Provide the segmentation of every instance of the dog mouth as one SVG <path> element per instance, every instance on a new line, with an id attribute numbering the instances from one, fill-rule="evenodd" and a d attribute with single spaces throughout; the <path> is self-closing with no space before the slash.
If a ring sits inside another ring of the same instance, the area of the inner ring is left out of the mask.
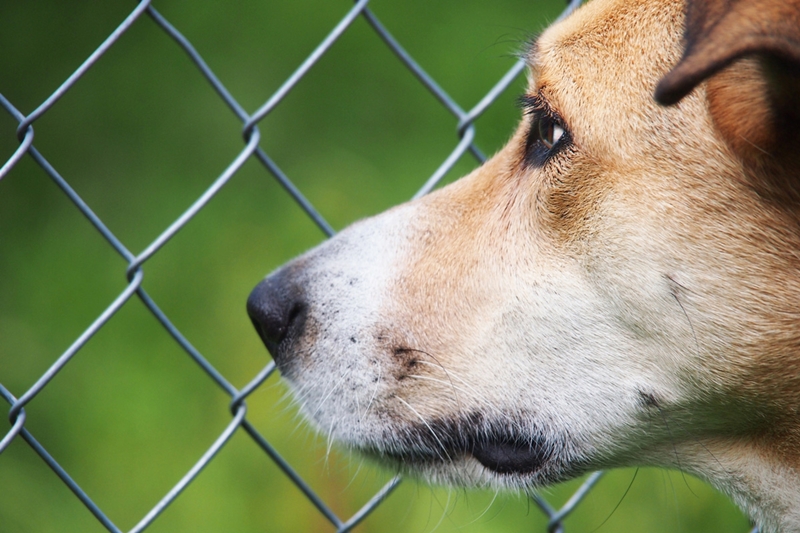
<path id="1" fill-rule="evenodd" d="M 562 476 L 555 474 L 564 470 L 561 461 L 564 456 L 565 440 L 544 429 L 529 422 L 515 423 L 505 420 L 501 423 L 489 420 L 484 415 L 474 414 L 455 420 L 436 420 L 404 427 L 401 431 L 386 432 L 380 443 L 363 446 L 355 445 L 361 452 L 397 466 L 402 470 L 416 471 L 434 467 L 457 463 L 471 457 L 488 470 L 498 475 L 531 478 L 543 478 L 549 483 Z"/>
<path id="2" fill-rule="evenodd" d="M 472 449 L 468 450 L 471 455 L 486 468 L 500 474 L 529 474 L 540 470 L 542 466 L 552 455 L 552 451 L 545 441 L 537 440 L 526 440 L 522 441 L 506 438 L 477 443 Z"/>

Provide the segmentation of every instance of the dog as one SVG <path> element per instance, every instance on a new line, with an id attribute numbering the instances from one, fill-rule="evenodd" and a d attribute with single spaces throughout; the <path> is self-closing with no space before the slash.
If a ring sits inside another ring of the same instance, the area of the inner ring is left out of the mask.
<path id="1" fill-rule="evenodd" d="M 521 122 L 506 146 L 473 173 L 429 195 L 357 223 L 266 277 L 252 292 L 246 305 L 254 325 L 305 411 L 321 430 L 350 448 L 440 484 L 525 488 L 563 481 L 596 469 L 643 465 L 679 468 L 705 479 L 734 499 L 765 532 L 800 530 L 800 0 L 592 0 L 536 38 L 527 53 L 530 75 Z"/>

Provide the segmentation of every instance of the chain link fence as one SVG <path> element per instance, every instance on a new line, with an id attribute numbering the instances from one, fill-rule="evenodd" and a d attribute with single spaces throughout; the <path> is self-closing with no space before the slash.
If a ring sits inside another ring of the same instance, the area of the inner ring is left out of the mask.
<path id="1" fill-rule="evenodd" d="M 475 143 L 476 121 L 525 69 L 524 61 L 519 59 L 471 109 L 464 109 L 426 72 L 391 34 L 369 8 L 369 0 L 358 0 L 311 54 L 255 112 L 248 113 L 225 87 L 187 38 L 151 5 L 151 0 L 142 0 L 104 41 L 57 89 L 30 113 L 24 113 L 0 93 L 0 106 L 19 124 L 16 130 L 19 146 L 0 168 L 0 181 L 27 156 L 33 159 L 127 265 L 125 272 L 127 283 L 124 289 L 31 386 L 15 395 L 0 382 L 0 394 L 10 406 L 9 414 L 10 428 L 0 436 L 0 455 L 15 439 L 27 443 L 105 528 L 113 533 L 122 531 L 114 521 L 70 475 L 26 427 L 26 406 L 40 395 L 98 331 L 131 300 L 138 298 L 186 354 L 230 399 L 230 422 L 185 475 L 128 531 L 143 532 L 190 485 L 238 430 L 243 430 L 338 532 L 349 531 L 368 517 L 402 483 L 399 476 L 393 478 L 364 503 L 362 508 L 348 517 L 339 516 L 312 488 L 270 442 L 247 418 L 247 397 L 276 370 L 271 362 L 243 388 L 238 389 L 202 355 L 171 321 L 143 287 L 144 265 L 169 244 L 171 239 L 211 202 L 224 185 L 234 178 L 247 161 L 255 160 L 278 182 L 316 225 L 328 236 L 334 235 L 334 229 L 262 148 L 259 123 L 282 103 L 295 86 L 342 37 L 357 19 L 363 18 L 397 58 L 454 118 L 458 138 L 456 146 L 415 194 L 416 198 L 432 190 L 467 152 L 480 163 L 485 157 Z M 57 105 L 81 78 L 112 49 L 121 37 L 136 25 L 147 24 L 147 19 L 167 35 L 187 56 L 235 117 L 241 122 L 244 147 L 207 189 L 176 219 L 139 253 L 132 251 L 109 228 L 34 144 L 36 123 Z M 598 472 L 587 477 L 562 507 L 555 507 L 539 494 L 528 495 L 548 519 L 547 531 L 551 533 L 564 531 L 563 522 L 600 480 L 604 473 Z M 571 0 L 561 16 L 567 16 L 582 0 Z"/>

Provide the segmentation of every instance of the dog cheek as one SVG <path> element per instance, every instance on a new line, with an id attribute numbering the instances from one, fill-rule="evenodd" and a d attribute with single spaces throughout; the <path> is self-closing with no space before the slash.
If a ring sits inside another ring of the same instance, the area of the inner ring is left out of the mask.
<path id="1" fill-rule="evenodd" d="M 605 198 L 614 186 L 613 172 L 608 171 L 610 164 L 601 165 L 586 158 L 575 149 L 568 148 L 547 166 L 540 170 L 543 175 L 539 180 L 534 200 L 535 223 L 546 236 L 550 238 L 555 246 L 567 248 L 566 252 L 588 239 L 594 232 L 594 221 L 601 213 Z"/>

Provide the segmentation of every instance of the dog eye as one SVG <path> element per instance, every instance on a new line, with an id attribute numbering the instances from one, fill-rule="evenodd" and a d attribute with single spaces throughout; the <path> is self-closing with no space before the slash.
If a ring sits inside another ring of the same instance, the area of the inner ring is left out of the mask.
<path id="1" fill-rule="evenodd" d="M 555 120 L 547 115 L 543 115 L 538 117 L 536 128 L 539 139 L 548 150 L 551 150 L 556 143 L 561 139 L 564 133 L 564 128 Z"/>
<path id="2" fill-rule="evenodd" d="M 525 143 L 524 165 L 542 166 L 551 158 L 571 143 L 571 133 L 560 117 L 540 95 L 523 95 L 519 100 L 520 105 L 530 118 L 530 125 Z"/>

